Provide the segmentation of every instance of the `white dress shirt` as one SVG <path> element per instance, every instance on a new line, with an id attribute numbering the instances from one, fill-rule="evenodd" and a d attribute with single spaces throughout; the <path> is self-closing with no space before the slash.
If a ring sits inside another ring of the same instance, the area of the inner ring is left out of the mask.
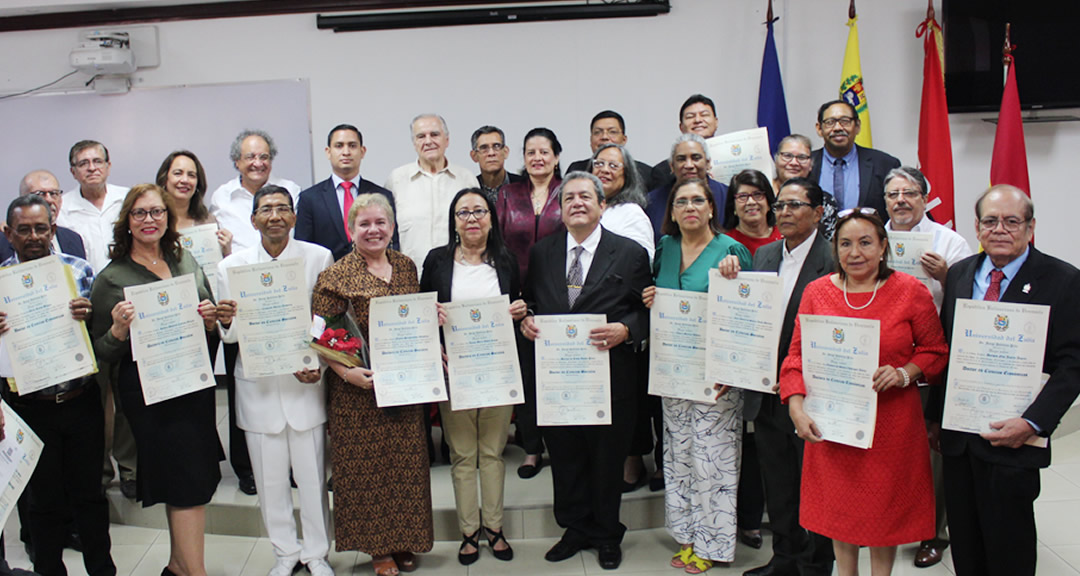
<path id="1" fill-rule="evenodd" d="M 220 227 L 233 233 L 232 251 L 242 250 L 260 244 L 261 240 L 260 234 L 251 223 L 251 219 L 254 195 L 241 185 L 240 175 L 219 186 L 209 197 L 208 208 Z M 301 189 L 297 184 L 289 180 L 275 178 L 271 175 L 266 184 L 279 186 L 288 190 L 292 197 L 295 209 Z"/>
<path id="2" fill-rule="evenodd" d="M 782 260 L 778 274 L 782 280 L 784 292 L 783 310 L 787 310 L 795 286 L 809 252 L 818 233 L 816 228 L 810 236 L 793 250 L 789 251 L 785 240 L 782 249 Z"/>
<path id="3" fill-rule="evenodd" d="M 909 231 L 933 234 L 933 251 L 944 258 L 949 267 L 973 254 L 972 250 L 965 239 L 959 234 L 951 229 L 929 219 L 924 213 L 923 218 Z M 930 289 L 936 308 L 940 312 L 943 300 L 944 287 L 937 279 L 931 278 L 931 284 Z M 890 232 L 894 230 L 889 220 L 885 226 L 886 230 Z"/>
<path id="4" fill-rule="evenodd" d="M 101 209 L 82 196 L 81 191 L 75 191 L 64 194 L 62 206 L 56 224 L 72 229 L 83 238 L 87 260 L 96 272 L 100 272 L 110 261 L 108 254 L 110 245 L 113 241 L 113 227 L 120 213 L 123 202 L 130 188 L 106 184 L 106 194 Z"/>
<path id="5" fill-rule="evenodd" d="M 590 267 L 596 253 L 603 228 L 599 223 L 586 239 L 580 244 L 584 249 L 579 258 L 579 260 L 582 270 L 582 286 L 584 286 L 587 279 Z M 569 277 L 569 272 L 573 262 L 573 250 L 579 245 L 568 230 L 567 235 L 566 276 Z"/>
<path id="6" fill-rule="evenodd" d="M 647 252 L 651 267 L 655 251 L 654 240 L 654 231 L 651 223 L 644 211 L 639 205 L 627 202 L 608 207 L 603 212 L 600 223 L 607 230 L 621 236 L 631 239 L 643 247 Z"/>

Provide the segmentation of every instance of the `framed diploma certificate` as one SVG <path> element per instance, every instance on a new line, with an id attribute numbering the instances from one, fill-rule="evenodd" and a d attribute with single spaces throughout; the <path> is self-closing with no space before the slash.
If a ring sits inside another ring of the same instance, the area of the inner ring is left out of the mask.
<path id="1" fill-rule="evenodd" d="M 978 434 L 991 431 L 990 423 L 1021 416 L 1042 389 L 1041 376 L 1050 311 L 1050 306 L 958 299 L 956 302 L 942 428 Z"/>
<path id="2" fill-rule="evenodd" d="M 226 270 L 230 295 L 238 304 L 233 328 L 237 330 L 239 348 L 243 359 L 244 376 L 250 378 L 292 374 L 300 370 L 319 368 L 318 354 L 309 346 L 310 310 L 309 293 L 303 259 L 296 258 L 232 267 Z"/>
<path id="3" fill-rule="evenodd" d="M 134 303 L 135 315 L 130 327 L 133 356 L 136 361 L 145 403 L 149 405 L 204 389 L 215 385 L 208 350 L 203 321 L 198 312 L 199 294 L 196 287 L 194 273 L 146 284 L 126 287 L 124 291 L 125 299 Z"/>
<path id="4" fill-rule="evenodd" d="M 4 418 L 4 439 L 0 441 L 0 523 L 5 524 L 10 514 L 16 507 L 16 502 L 28 484 L 44 446 L 40 439 L 18 415 L 6 403 L 0 402 Z"/>
<path id="5" fill-rule="evenodd" d="M 448 400 L 443 372 L 435 292 L 424 293 L 372 298 L 369 310 L 369 338 L 376 402 L 379 407 L 418 404 Z"/>
<path id="6" fill-rule="evenodd" d="M 873 375 L 879 366 L 880 321 L 874 320 L 828 316 L 800 315 L 802 345 L 803 377 L 807 392 L 803 405 L 806 412 L 815 422 L 824 439 L 864 449 L 872 446 L 877 414 L 877 393 L 873 389 Z"/>
<path id="7" fill-rule="evenodd" d="M 179 230 L 181 246 L 193 256 L 202 269 L 209 282 L 213 294 L 217 297 L 216 292 L 218 287 L 217 272 L 217 265 L 223 258 L 217 238 L 218 226 L 215 222 Z"/>
<path id="8" fill-rule="evenodd" d="M 54 255 L 23 263 L 0 270 L 0 311 L 6 312 L 9 331 L 2 337 L 7 364 L 0 372 L 15 379 L 18 395 L 27 394 L 98 371 L 85 323 L 72 319 L 69 303 L 78 295 L 71 271 Z"/>
<path id="9" fill-rule="evenodd" d="M 732 176 L 746 169 L 756 169 L 766 175 L 771 181 L 775 176 L 775 164 L 771 156 L 767 128 L 762 127 L 715 136 L 707 139 L 711 160 L 710 175 L 717 181 L 726 183 L 730 181 Z"/>
<path id="10" fill-rule="evenodd" d="M 447 317 L 443 332 L 448 361 L 450 406 L 454 410 L 460 410 L 524 403 L 522 380 L 512 320 L 509 311 L 510 302 L 507 294 L 496 297 L 442 304 Z"/>
<path id="11" fill-rule="evenodd" d="M 931 278 L 922 265 L 920 260 L 923 254 L 933 250 L 933 233 L 889 231 L 888 235 L 891 251 L 889 263 L 891 267 L 916 277 L 930 289 L 932 284 Z"/>
<path id="12" fill-rule="evenodd" d="M 542 426 L 593 425 L 611 424 L 611 392 L 609 354 L 598 350 L 589 339 L 590 331 L 607 323 L 605 315 L 583 314 L 541 315 L 533 317 L 540 334 L 535 341 L 536 363 L 537 425 Z"/>
<path id="13" fill-rule="evenodd" d="M 773 388 L 777 381 L 778 347 L 784 312 L 782 280 L 774 273 L 740 272 L 735 280 L 727 280 L 714 268 L 710 273 L 708 308 L 707 374 L 709 381 L 740 388 L 773 394 Z"/>
<path id="14" fill-rule="evenodd" d="M 706 293 L 657 288 L 650 314 L 650 353 L 649 394 L 715 404 L 716 391 L 713 387 L 713 383 L 706 378 L 706 325 L 708 316 L 707 305 L 708 297 Z"/>

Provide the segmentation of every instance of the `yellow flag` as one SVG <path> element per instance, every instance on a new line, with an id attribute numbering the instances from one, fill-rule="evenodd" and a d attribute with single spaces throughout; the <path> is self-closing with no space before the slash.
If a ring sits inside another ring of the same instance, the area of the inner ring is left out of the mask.
<path id="1" fill-rule="evenodd" d="M 868 148 L 872 148 L 871 125 L 866 92 L 863 85 L 863 77 L 861 73 L 857 24 L 857 18 L 849 18 L 847 25 L 850 29 L 846 47 L 839 93 L 840 98 L 852 104 L 855 108 L 861 124 L 861 129 L 855 140 L 858 145 Z"/>

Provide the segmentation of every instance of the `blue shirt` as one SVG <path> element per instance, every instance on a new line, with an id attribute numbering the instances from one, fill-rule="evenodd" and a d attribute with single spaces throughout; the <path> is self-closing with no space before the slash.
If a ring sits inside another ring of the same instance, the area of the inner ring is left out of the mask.
<path id="1" fill-rule="evenodd" d="M 838 204 L 838 211 L 857 207 L 860 195 L 860 177 L 857 147 L 853 146 L 851 150 L 842 158 L 847 164 L 843 167 L 844 189 L 843 201 L 836 195 L 833 189 L 834 169 L 839 168 L 833 165 L 839 159 L 831 156 L 826 148 L 822 148 L 822 165 L 819 180 L 819 186 L 834 197 Z"/>
<path id="2" fill-rule="evenodd" d="M 990 273 L 996 269 L 988 255 L 983 261 L 975 275 L 972 297 L 973 300 L 983 300 L 990 285 Z M 1030 246 L 1021 255 L 1000 269 L 1005 275 L 1001 283 L 999 295 L 1004 296 L 1008 286 L 1026 260 L 1030 252 Z"/>

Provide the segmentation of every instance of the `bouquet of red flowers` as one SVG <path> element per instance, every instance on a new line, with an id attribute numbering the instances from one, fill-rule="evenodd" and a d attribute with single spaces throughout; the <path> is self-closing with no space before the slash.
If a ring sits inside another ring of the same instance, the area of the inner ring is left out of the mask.
<path id="1" fill-rule="evenodd" d="M 366 367 L 368 363 L 367 358 L 367 346 L 360 333 L 359 329 L 347 314 L 331 318 L 315 317 L 315 323 L 311 334 L 321 334 L 309 344 L 320 356 L 327 360 L 335 361 L 348 367 Z"/>

